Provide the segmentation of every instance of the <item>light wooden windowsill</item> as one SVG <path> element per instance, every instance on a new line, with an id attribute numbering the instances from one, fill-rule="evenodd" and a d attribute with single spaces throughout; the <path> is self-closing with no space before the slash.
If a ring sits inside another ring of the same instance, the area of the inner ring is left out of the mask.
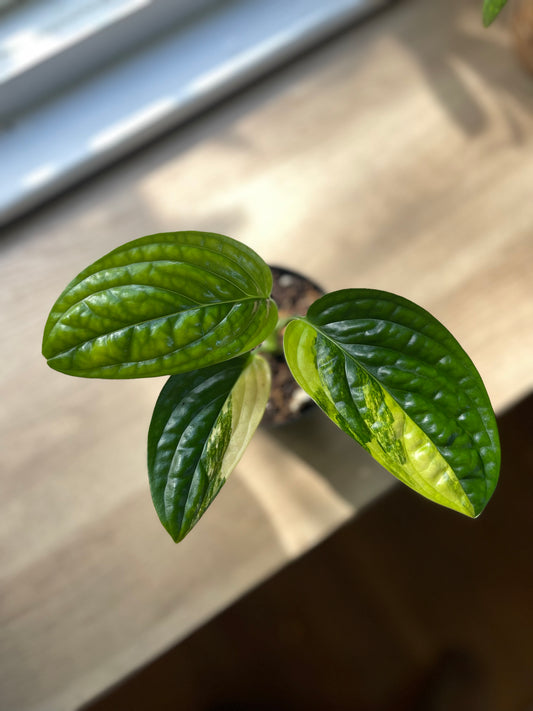
<path id="1" fill-rule="evenodd" d="M 51 304 L 72 276 L 107 250 L 134 237 L 165 230 L 204 229 L 226 233 L 252 246 L 268 261 L 302 270 L 328 289 L 362 285 L 391 290 L 423 304 L 448 326 L 476 362 L 498 413 L 531 390 L 533 340 L 533 199 L 533 80 L 520 69 L 511 51 L 505 18 L 487 32 L 479 24 L 479 1 L 411 0 L 350 31 L 205 116 L 4 231 L 0 247 L 0 275 L 4 296 L 2 312 L 2 506 L 0 541 L 3 600 L 0 642 L 0 693 L 6 708 L 22 711 L 72 709 L 180 639 L 274 571 L 315 544 L 392 484 L 392 479 L 318 413 L 286 432 L 260 431 L 214 505 L 189 538 L 176 547 L 158 523 L 149 496 L 145 464 L 145 435 L 161 380 L 113 382 L 75 380 L 49 370 L 40 355 L 41 330 Z"/>

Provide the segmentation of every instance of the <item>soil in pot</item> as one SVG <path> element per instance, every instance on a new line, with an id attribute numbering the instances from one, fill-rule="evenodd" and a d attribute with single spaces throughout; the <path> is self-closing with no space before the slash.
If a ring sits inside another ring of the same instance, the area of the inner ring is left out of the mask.
<path id="1" fill-rule="evenodd" d="M 261 424 L 268 426 L 282 425 L 297 420 L 308 410 L 314 406 L 312 399 L 300 388 L 294 380 L 283 355 L 283 347 L 282 343 L 283 331 L 280 331 L 279 339 L 280 354 L 261 353 L 270 364 L 272 374 L 272 388 L 270 398 Z M 279 320 L 295 315 L 304 316 L 312 303 L 325 293 L 320 287 L 302 275 L 284 268 L 274 266 L 270 268 L 273 276 L 273 284 L 272 297 L 278 306 Z"/>

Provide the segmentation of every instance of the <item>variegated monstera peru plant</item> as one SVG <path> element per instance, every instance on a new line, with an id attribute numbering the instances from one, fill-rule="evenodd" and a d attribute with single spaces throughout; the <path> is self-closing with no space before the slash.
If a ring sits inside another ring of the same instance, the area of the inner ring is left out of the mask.
<path id="1" fill-rule="evenodd" d="M 270 392 L 270 368 L 261 354 L 261 344 L 278 328 L 276 303 L 271 299 L 272 277 L 269 267 L 251 249 L 226 236 L 198 232 L 176 232 L 143 237 L 117 248 L 81 272 L 66 288 L 51 310 L 44 332 L 43 353 L 51 367 L 66 374 L 94 378 L 135 378 L 170 375 L 156 403 L 148 434 L 148 468 L 152 498 L 160 520 L 175 541 L 181 540 L 200 519 L 241 457 L 263 415 Z M 296 381 L 340 428 L 364 447 L 381 464 L 406 485 L 435 502 L 473 518 L 481 513 L 495 488 L 499 472 L 500 452 L 496 422 L 486 390 L 471 360 L 447 329 L 420 306 L 390 293 L 368 289 L 349 289 L 329 293 L 313 303 L 305 317 L 295 317 L 285 328 L 283 340 L 286 359 Z"/>

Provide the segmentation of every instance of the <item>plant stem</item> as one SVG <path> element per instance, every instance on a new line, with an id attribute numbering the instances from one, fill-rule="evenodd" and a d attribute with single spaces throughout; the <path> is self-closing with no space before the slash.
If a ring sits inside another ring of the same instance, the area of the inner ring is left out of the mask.
<path id="1" fill-rule="evenodd" d="M 297 316 L 292 314 L 290 315 L 279 319 L 275 328 L 256 350 L 260 353 L 267 353 L 273 355 L 283 355 L 283 340 L 282 333 L 287 324 Z"/>

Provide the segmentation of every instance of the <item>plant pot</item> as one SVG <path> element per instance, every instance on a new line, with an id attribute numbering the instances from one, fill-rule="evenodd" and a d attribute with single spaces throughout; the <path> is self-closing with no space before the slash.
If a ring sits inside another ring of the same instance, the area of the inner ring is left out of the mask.
<path id="1" fill-rule="evenodd" d="M 266 352 L 261 353 L 270 364 L 272 375 L 272 391 L 261 424 L 265 426 L 277 426 L 296 421 L 305 413 L 314 406 L 313 400 L 297 385 L 288 367 L 283 354 L 283 330 L 278 335 L 279 355 Z M 277 304 L 280 321 L 292 315 L 305 316 L 309 307 L 317 298 L 324 294 L 324 290 L 312 281 L 300 274 L 282 267 L 271 266 L 273 281 L 272 297 Z"/>

